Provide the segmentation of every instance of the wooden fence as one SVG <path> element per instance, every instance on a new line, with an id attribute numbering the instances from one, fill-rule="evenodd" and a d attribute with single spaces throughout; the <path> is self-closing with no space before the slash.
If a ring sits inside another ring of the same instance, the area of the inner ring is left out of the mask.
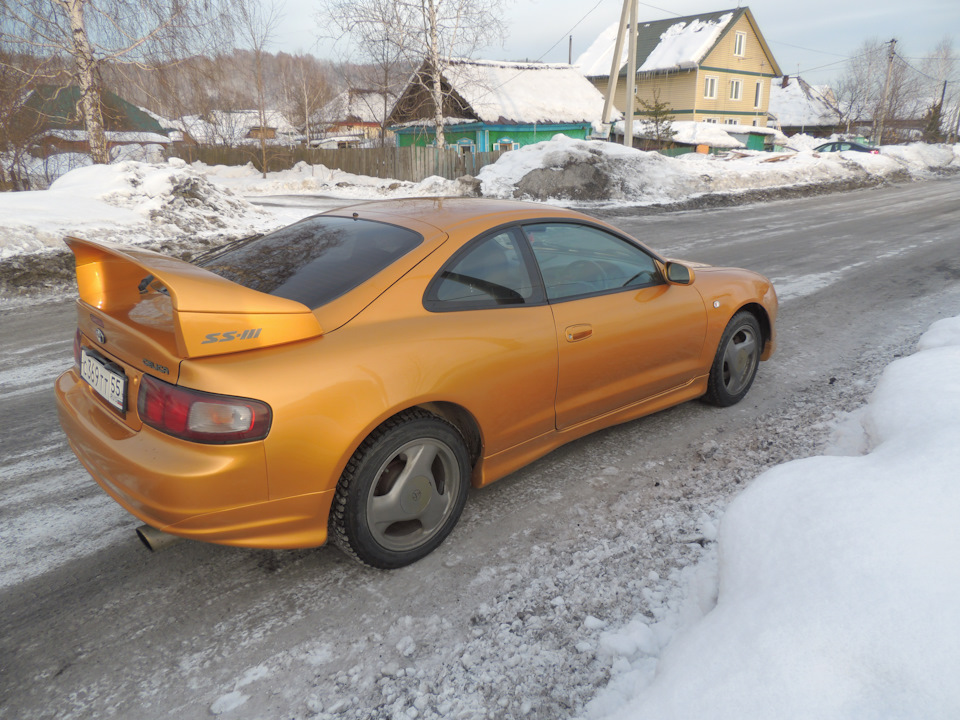
<path id="1" fill-rule="evenodd" d="M 466 175 L 474 176 L 486 165 L 495 163 L 502 151 L 471 153 L 462 153 L 456 148 L 408 147 L 358 148 L 329 150 L 300 147 L 291 148 L 267 146 L 267 167 L 269 172 L 292 168 L 297 163 L 303 161 L 354 174 L 416 182 L 431 176 L 439 176 L 451 180 Z M 240 147 L 208 146 L 183 146 L 172 152 L 190 162 L 198 160 L 208 164 L 241 165 L 251 162 L 261 170 L 260 148 L 252 146 Z"/>

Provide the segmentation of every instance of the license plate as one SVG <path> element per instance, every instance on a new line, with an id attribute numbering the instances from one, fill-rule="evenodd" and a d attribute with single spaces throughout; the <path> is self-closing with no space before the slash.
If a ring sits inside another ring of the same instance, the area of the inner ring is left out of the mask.
<path id="1" fill-rule="evenodd" d="M 80 375 L 105 401 L 121 412 L 125 412 L 127 379 L 124 373 L 113 363 L 108 363 L 119 370 L 115 370 L 108 366 L 107 361 L 82 348 L 81 355 Z"/>

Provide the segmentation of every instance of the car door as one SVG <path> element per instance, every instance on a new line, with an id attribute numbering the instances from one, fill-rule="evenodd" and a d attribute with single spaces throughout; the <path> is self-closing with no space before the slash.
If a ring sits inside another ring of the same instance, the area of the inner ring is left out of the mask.
<path id="1" fill-rule="evenodd" d="M 430 323 L 439 340 L 433 344 L 434 352 L 444 353 L 449 369 L 443 382 L 450 395 L 473 413 L 484 430 L 485 454 L 494 454 L 554 430 L 554 406 L 557 378 L 557 350 L 553 319 L 520 228 L 504 228 L 475 238 L 445 263 L 427 289 L 424 306 L 435 315 Z"/>
<path id="2" fill-rule="evenodd" d="M 523 227 L 532 247 L 552 312 L 558 347 L 558 373 L 556 403 L 556 427 L 561 430 L 686 384 L 697 375 L 706 331 L 706 311 L 700 295 L 694 287 L 666 284 L 653 257 L 635 243 L 596 226 L 567 222 L 527 224 Z"/>

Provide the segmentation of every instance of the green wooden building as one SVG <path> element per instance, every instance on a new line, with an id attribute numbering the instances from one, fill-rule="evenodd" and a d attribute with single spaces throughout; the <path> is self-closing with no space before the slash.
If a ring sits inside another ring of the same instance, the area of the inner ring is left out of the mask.
<path id="1" fill-rule="evenodd" d="M 589 137 L 600 120 L 604 101 L 597 89 L 570 65 L 461 60 L 452 60 L 446 65 L 442 78 L 444 101 L 444 136 L 447 145 L 460 147 L 464 152 L 509 150 L 547 140 L 559 133 L 580 140 Z M 430 91 L 428 67 L 424 64 L 413 76 L 395 105 L 388 120 L 400 146 L 428 146 L 435 143 L 434 105 Z"/>

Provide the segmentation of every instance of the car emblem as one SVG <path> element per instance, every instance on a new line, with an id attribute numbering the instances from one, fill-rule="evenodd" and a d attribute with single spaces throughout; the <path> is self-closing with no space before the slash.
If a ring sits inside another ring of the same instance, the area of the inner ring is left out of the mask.
<path id="1" fill-rule="evenodd" d="M 97 339 L 100 344 L 105 344 L 107 340 L 105 333 L 101 329 L 97 328 L 95 332 Z"/>

